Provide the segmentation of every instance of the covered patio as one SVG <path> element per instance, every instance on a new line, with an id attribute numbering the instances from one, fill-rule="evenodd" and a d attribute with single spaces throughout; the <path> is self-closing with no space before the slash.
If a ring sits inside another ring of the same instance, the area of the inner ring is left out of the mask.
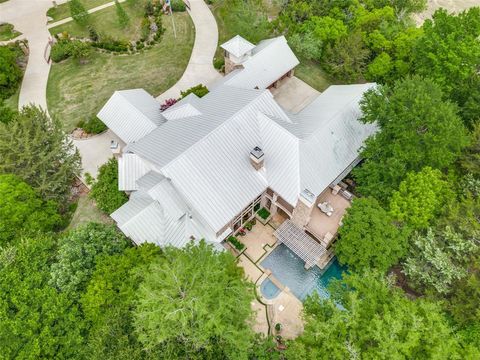
<path id="1" fill-rule="evenodd" d="M 275 235 L 279 243 L 283 243 L 304 261 L 305 261 L 305 268 L 308 269 L 318 264 L 320 260 L 326 253 L 326 248 L 310 236 L 291 221 L 287 220 L 275 231 Z"/>

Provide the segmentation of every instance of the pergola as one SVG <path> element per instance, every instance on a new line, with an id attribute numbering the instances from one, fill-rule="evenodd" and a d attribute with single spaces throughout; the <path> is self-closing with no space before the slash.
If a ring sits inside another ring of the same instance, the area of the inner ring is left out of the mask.
<path id="1" fill-rule="evenodd" d="M 273 233 L 279 242 L 284 244 L 305 262 L 305 268 L 308 269 L 317 264 L 320 259 L 326 252 L 326 248 L 311 237 L 302 229 L 296 225 L 291 220 L 287 220 Z"/>

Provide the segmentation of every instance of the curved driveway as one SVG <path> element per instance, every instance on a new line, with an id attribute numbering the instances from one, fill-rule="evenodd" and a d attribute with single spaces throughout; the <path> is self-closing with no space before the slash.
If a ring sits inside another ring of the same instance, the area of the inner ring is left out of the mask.
<path id="1" fill-rule="evenodd" d="M 10 0 L 0 4 L 0 22 L 7 22 L 13 24 L 16 29 L 23 34 L 18 38 L 29 40 L 29 57 L 28 62 L 21 87 L 19 99 L 19 108 L 25 105 L 32 103 L 40 106 L 44 109 L 47 109 L 46 96 L 46 90 L 50 66 L 45 59 L 44 54 L 45 50 L 50 34 L 47 29 L 47 19 L 46 12 L 52 5 L 52 0 Z M 57 0 L 58 5 L 67 0 Z"/>
<path id="2" fill-rule="evenodd" d="M 158 97 L 156 99 L 162 102 L 166 99 L 179 97 L 181 91 L 196 85 L 201 84 L 208 86 L 222 77 L 213 67 L 213 60 L 218 44 L 218 30 L 216 21 L 212 13 L 203 0 L 190 0 L 190 10 L 189 12 L 195 27 L 195 41 L 191 56 L 185 72 L 177 83 Z"/>

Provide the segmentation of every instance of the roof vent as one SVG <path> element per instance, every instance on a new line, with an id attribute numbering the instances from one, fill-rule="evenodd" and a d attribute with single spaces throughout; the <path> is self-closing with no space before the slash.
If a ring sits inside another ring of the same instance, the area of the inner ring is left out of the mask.
<path id="1" fill-rule="evenodd" d="M 261 169 L 263 167 L 264 163 L 264 153 L 260 147 L 256 146 L 250 153 L 250 161 L 252 165 L 257 171 Z"/>

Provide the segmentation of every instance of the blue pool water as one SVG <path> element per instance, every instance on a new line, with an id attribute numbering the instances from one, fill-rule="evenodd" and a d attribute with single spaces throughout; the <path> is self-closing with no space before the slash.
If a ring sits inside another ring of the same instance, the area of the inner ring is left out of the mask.
<path id="1" fill-rule="evenodd" d="M 263 267 L 270 270 L 277 280 L 289 288 L 296 297 L 303 301 L 309 295 L 317 291 L 322 298 L 328 298 L 329 294 L 327 290 L 328 285 L 332 279 L 340 279 L 342 272 L 347 269 L 341 267 L 336 259 L 329 265 L 327 269 L 321 270 L 316 266 L 306 271 L 304 267 L 305 262 L 283 244 L 279 244 L 261 263 Z"/>
<path id="2" fill-rule="evenodd" d="M 280 293 L 280 289 L 269 279 L 267 278 L 261 283 L 260 288 L 261 291 L 263 296 L 267 299 L 272 299 L 276 297 Z"/>

